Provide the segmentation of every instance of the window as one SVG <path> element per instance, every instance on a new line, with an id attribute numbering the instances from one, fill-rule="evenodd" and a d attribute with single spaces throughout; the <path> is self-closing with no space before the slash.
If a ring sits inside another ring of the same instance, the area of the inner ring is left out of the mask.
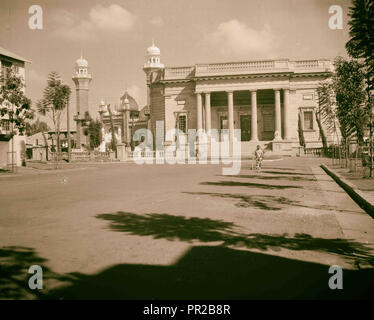
<path id="1" fill-rule="evenodd" d="M 272 114 L 268 114 L 264 113 L 263 116 L 263 131 L 266 132 L 273 132 L 274 130 L 274 118 Z"/>
<path id="2" fill-rule="evenodd" d="M 179 115 L 178 118 L 178 128 L 182 133 L 186 133 L 186 115 Z"/>
<path id="3" fill-rule="evenodd" d="M 4 131 L 10 131 L 10 121 L 8 120 L 2 120 L 1 122 L 1 126 Z"/>
<path id="4" fill-rule="evenodd" d="M 304 116 L 304 130 L 313 130 L 313 111 L 305 111 L 303 112 Z"/>
<path id="5" fill-rule="evenodd" d="M 7 69 L 12 67 L 12 64 L 10 62 L 6 61 L 1 61 L 1 80 L 2 78 L 6 79 L 7 77 L 8 71 Z"/>

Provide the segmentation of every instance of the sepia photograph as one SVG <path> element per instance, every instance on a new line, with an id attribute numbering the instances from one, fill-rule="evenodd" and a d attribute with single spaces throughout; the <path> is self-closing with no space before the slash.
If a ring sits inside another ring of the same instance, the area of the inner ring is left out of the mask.
<path id="1" fill-rule="evenodd" d="M 256 301 L 292 300 L 305 301 L 341 301 L 374 300 L 374 118 L 374 0 L 31 0 L 0 0 L 0 301 L 38 300 L 59 301 L 55 307 L 72 300 L 122 300 L 125 319 L 188 319 L 197 316 L 202 319 L 248 319 L 238 313 Z"/>

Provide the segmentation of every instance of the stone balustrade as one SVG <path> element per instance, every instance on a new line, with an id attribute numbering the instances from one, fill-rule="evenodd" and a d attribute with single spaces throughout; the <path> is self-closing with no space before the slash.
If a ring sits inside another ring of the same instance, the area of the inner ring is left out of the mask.
<path id="1" fill-rule="evenodd" d="M 189 66 L 185 67 L 171 67 L 165 68 L 164 78 L 165 80 L 170 79 L 177 79 L 193 77 L 194 69 L 196 68 Z"/>
<path id="2" fill-rule="evenodd" d="M 164 80 L 185 79 L 208 76 L 231 75 L 238 75 L 262 73 L 266 73 L 289 72 L 293 73 L 304 72 L 329 72 L 333 71 L 332 64 L 330 60 L 305 60 L 291 61 L 287 59 L 280 59 L 278 60 L 264 60 L 241 62 L 222 63 L 202 64 L 198 64 L 194 66 L 184 67 L 177 67 L 165 68 Z"/>

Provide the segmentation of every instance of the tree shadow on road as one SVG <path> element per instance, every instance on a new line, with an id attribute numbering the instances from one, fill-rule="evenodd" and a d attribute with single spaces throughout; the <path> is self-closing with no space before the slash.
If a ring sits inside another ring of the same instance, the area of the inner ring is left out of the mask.
<path id="1" fill-rule="evenodd" d="M 290 175 L 294 175 L 311 176 L 315 176 L 315 174 L 311 173 L 292 172 L 276 171 L 271 171 L 264 169 L 260 172 L 268 174 L 273 174 Z"/>
<path id="2" fill-rule="evenodd" d="M 0 299 L 46 299 L 50 300 L 93 299 L 282 299 L 364 299 L 373 298 L 374 278 L 373 269 L 357 270 L 343 270 L 344 290 L 330 290 L 328 286 L 329 279 L 332 275 L 328 273 L 329 266 L 256 252 L 241 250 L 243 248 L 255 248 L 265 251 L 269 248 L 286 248 L 292 250 L 312 250 L 330 252 L 350 257 L 363 256 L 367 253 L 364 245 L 341 239 L 321 239 L 302 234 L 291 237 L 287 235 L 241 234 L 233 223 L 218 220 L 180 217 L 166 214 L 150 214 L 142 215 L 131 213 L 119 212 L 110 214 L 102 214 L 97 217 L 109 221 L 109 230 L 144 236 L 146 235 L 171 240 L 188 241 L 197 240 L 208 244 L 191 247 L 181 258 L 171 265 L 117 264 L 93 274 L 85 274 L 78 271 L 66 274 L 57 274 L 45 266 L 46 259 L 39 257 L 33 248 L 13 247 L 2 248 L 0 252 Z M 43 265 L 43 290 L 30 292 L 27 283 L 29 266 L 35 264 Z M 212 245 L 211 241 L 222 241 L 221 245 Z M 47 279 L 56 279 L 59 283 L 50 283 Z"/>
<path id="3" fill-rule="evenodd" d="M 33 275 L 28 273 L 29 268 L 34 265 L 38 265 L 42 267 L 43 273 L 43 283 L 52 279 L 56 280 L 63 281 L 63 278 L 53 272 L 45 266 L 46 259 L 39 257 L 34 250 L 34 249 L 26 247 L 21 247 L 9 246 L 0 248 L 0 300 L 5 299 L 37 299 L 41 297 L 43 291 L 35 290 L 31 290 L 28 285 L 29 278 Z"/>
<path id="4" fill-rule="evenodd" d="M 175 240 L 193 242 L 191 241 L 208 242 L 221 242 L 220 246 L 229 246 L 263 250 L 283 248 L 293 250 L 309 250 L 337 254 L 357 263 L 363 262 L 374 265 L 373 257 L 370 253 L 370 249 L 363 244 L 357 242 L 344 239 L 333 239 L 315 238 L 306 234 L 298 234 L 294 237 L 290 237 L 286 234 L 278 235 L 256 234 L 247 234 L 241 231 L 240 227 L 231 222 L 194 217 L 190 218 L 162 213 L 136 214 L 131 212 L 121 212 L 100 214 L 95 217 L 109 221 L 109 230 L 142 236 L 151 236 L 156 239 L 166 239 L 171 241 Z"/>
<path id="5" fill-rule="evenodd" d="M 278 299 L 367 299 L 373 296 L 373 270 L 362 270 L 356 271 L 344 270 L 344 290 L 331 290 L 328 286 L 329 277 L 328 266 L 315 263 L 306 262 L 269 255 L 216 246 L 197 246 L 191 248 L 182 258 L 173 264 L 165 266 L 137 264 L 117 264 L 93 275 L 82 274 L 78 272 L 71 275 L 74 279 L 69 286 L 60 287 L 50 292 L 46 299 L 175 299 Z"/>
<path id="6" fill-rule="evenodd" d="M 248 187 L 264 189 L 286 189 L 299 188 L 303 188 L 302 186 L 282 185 L 261 184 L 259 183 L 242 182 L 232 181 L 220 181 L 218 182 L 201 182 L 200 185 L 204 185 L 225 186 L 233 186 Z"/>
<path id="7" fill-rule="evenodd" d="M 281 196 L 265 195 L 252 195 L 238 194 L 224 193 L 202 192 L 184 192 L 182 193 L 193 195 L 205 195 L 215 197 L 236 199 L 240 200 L 234 204 L 236 205 L 234 206 L 247 208 L 248 207 L 252 207 L 264 210 L 281 211 L 279 210 L 285 209 L 291 206 L 321 210 L 334 211 L 352 213 L 357 213 L 358 211 L 347 210 L 338 208 L 338 207 L 326 205 L 309 205 L 302 201 L 292 200 L 286 197 Z"/>
<path id="8" fill-rule="evenodd" d="M 241 178 L 252 179 L 271 180 L 280 180 L 299 181 L 318 181 L 314 178 L 310 178 L 301 176 L 279 176 L 259 175 L 225 175 L 227 176 L 219 175 L 223 177 Z"/>

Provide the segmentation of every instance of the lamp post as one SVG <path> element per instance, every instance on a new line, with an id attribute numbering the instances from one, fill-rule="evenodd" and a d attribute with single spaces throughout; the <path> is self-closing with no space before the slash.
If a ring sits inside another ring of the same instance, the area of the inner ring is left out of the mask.
<path id="1" fill-rule="evenodd" d="M 70 128 L 70 121 L 69 104 L 69 98 L 68 96 L 66 100 L 67 114 L 67 131 L 68 149 L 68 161 L 70 164 L 71 160 L 71 145 Z"/>

